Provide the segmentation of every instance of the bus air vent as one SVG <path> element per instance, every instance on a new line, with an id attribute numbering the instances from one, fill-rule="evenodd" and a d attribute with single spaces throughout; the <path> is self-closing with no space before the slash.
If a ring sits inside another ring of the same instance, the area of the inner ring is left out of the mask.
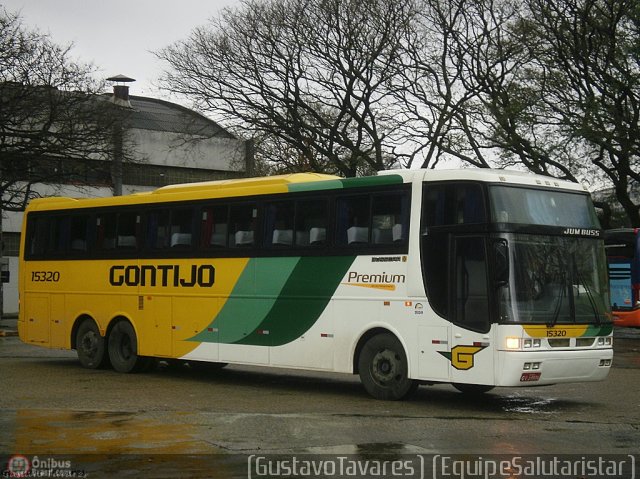
<path id="1" fill-rule="evenodd" d="M 548 339 L 549 345 L 554 348 L 565 347 L 569 347 L 570 345 L 570 338 L 551 338 L 553 339 Z"/>
<path id="2" fill-rule="evenodd" d="M 590 347 L 594 344 L 595 340 L 595 338 L 577 338 L 576 341 L 576 347 Z"/>

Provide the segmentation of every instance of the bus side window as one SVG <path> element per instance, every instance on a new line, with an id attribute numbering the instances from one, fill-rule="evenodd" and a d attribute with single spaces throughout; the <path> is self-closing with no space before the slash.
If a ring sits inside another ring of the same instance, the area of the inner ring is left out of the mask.
<path id="1" fill-rule="evenodd" d="M 115 213 L 106 213 L 102 214 L 99 214 L 96 219 L 96 250 L 111 250 L 115 248 L 116 242 L 116 236 L 117 218 Z"/>
<path id="2" fill-rule="evenodd" d="M 407 238 L 408 226 L 408 199 L 407 195 L 399 194 L 382 194 L 373 196 L 372 213 L 372 232 L 371 239 L 373 244 L 396 244 L 404 242 Z"/>
<path id="3" fill-rule="evenodd" d="M 480 223 L 486 222 L 486 215 L 481 185 L 470 183 L 459 183 L 461 184 L 429 185 L 425 186 L 423 213 L 423 226 L 429 227 L 436 226 L 446 226 L 450 225 Z"/>
<path id="4" fill-rule="evenodd" d="M 30 256 L 39 256 L 45 254 L 49 243 L 50 225 L 50 221 L 48 217 L 39 216 L 29 220 L 29 228 L 28 251 Z"/>
<path id="5" fill-rule="evenodd" d="M 354 196 L 338 198 L 337 202 L 336 219 L 336 241 L 337 245 L 361 245 L 369 243 L 370 227 L 370 199 L 369 195 Z"/>
<path id="6" fill-rule="evenodd" d="M 425 188 L 424 193 L 422 217 L 423 228 L 427 229 L 430 227 L 448 224 L 448 221 L 446 213 L 446 198 L 445 185 L 427 185 Z"/>
<path id="7" fill-rule="evenodd" d="M 229 245 L 233 247 L 253 247 L 256 243 L 257 206 L 254 204 L 240 204 L 230 206 L 230 219 L 229 223 L 231 227 L 229 241 Z"/>
<path id="8" fill-rule="evenodd" d="M 280 201 L 267 204 L 265 212 L 265 231 L 264 244 L 267 246 L 273 246 L 280 247 L 293 245 L 294 231 L 293 225 L 294 221 L 294 201 Z"/>
<path id="9" fill-rule="evenodd" d="M 146 247 L 153 249 L 162 249 L 168 247 L 170 234 L 169 230 L 170 214 L 169 209 L 161 209 L 157 210 L 148 211 L 146 225 Z M 120 237 L 122 236 L 119 231 L 119 239 L 118 243 L 120 246 Z"/>
<path id="10" fill-rule="evenodd" d="M 329 209 L 326 199 L 318 199 L 308 200 L 300 200 L 296 202 L 295 225 L 295 245 L 302 246 L 318 247 L 326 244 L 327 240 L 328 214 Z"/>
<path id="11" fill-rule="evenodd" d="M 486 216 L 482 192 L 480 185 L 476 184 L 461 184 L 459 185 L 451 185 L 455 187 L 455 193 L 456 224 L 482 223 L 486 222 Z"/>
<path id="12" fill-rule="evenodd" d="M 195 209 L 191 208 L 176 208 L 171 211 L 170 238 L 170 248 L 188 249 L 192 247 L 193 242 L 194 220 Z"/>
<path id="13" fill-rule="evenodd" d="M 218 206 L 207 206 L 202 209 L 201 224 L 200 232 L 201 236 L 200 243 L 201 247 L 205 249 L 212 248 L 228 247 L 228 208 L 225 204 Z"/>
<path id="14" fill-rule="evenodd" d="M 126 212 L 118 214 L 117 225 L 116 247 L 119 249 L 137 249 L 139 245 L 140 231 L 140 215 L 136 212 Z"/>
<path id="15" fill-rule="evenodd" d="M 70 233 L 70 249 L 72 252 L 79 253 L 86 252 L 89 247 L 89 217 L 86 215 L 71 216 Z"/>
<path id="16" fill-rule="evenodd" d="M 50 240 L 47 249 L 47 253 L 55 256 L 67 252 L 70 239 L 70 216 L 58 216 L 52 218 L 51 227 Z"/>

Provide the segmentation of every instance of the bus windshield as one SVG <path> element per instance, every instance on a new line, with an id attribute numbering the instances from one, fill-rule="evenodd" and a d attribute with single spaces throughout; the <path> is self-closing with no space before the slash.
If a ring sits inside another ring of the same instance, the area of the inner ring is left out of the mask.
<path id="1" fill-rule="evenodd" d="M 491 186 L 490 191 L 490 198 L 493 220 L 497 223 L 508 223 L 565 227 L 582 228 L 600 228 L 599 222 L 591 202 L 590 196 L 585 194 L 551 190 L 537 189 L 528 189 L 504 186 Z"/>
<path id="2" fill-rule="evenodd" d="M 500 322 L 560 324 L 575 323 L 588 323 L 599 324 L 609 321 L 609 299 L 606 287 L 607 270 L 601 242 L 595 239 L 507 233 L 504 236 L 509 245 L 510 282 L 499 288 Z"/>

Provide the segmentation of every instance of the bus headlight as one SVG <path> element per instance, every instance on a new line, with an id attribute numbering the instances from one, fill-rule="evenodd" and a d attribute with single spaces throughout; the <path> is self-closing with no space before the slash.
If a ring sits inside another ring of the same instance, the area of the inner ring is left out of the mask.
<path id="1" fill-rule="evenodd" d="M 613 338 L 610 336 L 608 337 L 598 337 L 597 344 L 599 346 L 611 346 Z"/>
<path id="2" fill-rule="evenodd" d="M 520 338 L 514 337 L 507 337 L 506 340 L 506 349 L 512 350 L 516 350 L 520 349 Z"/>
<path id="3" fill-rule="evenodd" d="M 524 339 L 523 344 L 523 348 L 526 349 L 537 348 L 541 347 L 541 340 L 539 339 Z"/>

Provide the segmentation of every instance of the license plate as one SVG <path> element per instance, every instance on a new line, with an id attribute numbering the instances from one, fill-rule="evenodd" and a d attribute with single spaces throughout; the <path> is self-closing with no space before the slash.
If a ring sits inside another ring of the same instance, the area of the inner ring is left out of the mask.
<path id="1" fill-rule="evenodd" d="M 528 373 L 522 373 L 520 380 L 520 382 L 530 382 L 537 381 L 539 380 L 541 376 L 541 372 L 530 372 Z"/>

